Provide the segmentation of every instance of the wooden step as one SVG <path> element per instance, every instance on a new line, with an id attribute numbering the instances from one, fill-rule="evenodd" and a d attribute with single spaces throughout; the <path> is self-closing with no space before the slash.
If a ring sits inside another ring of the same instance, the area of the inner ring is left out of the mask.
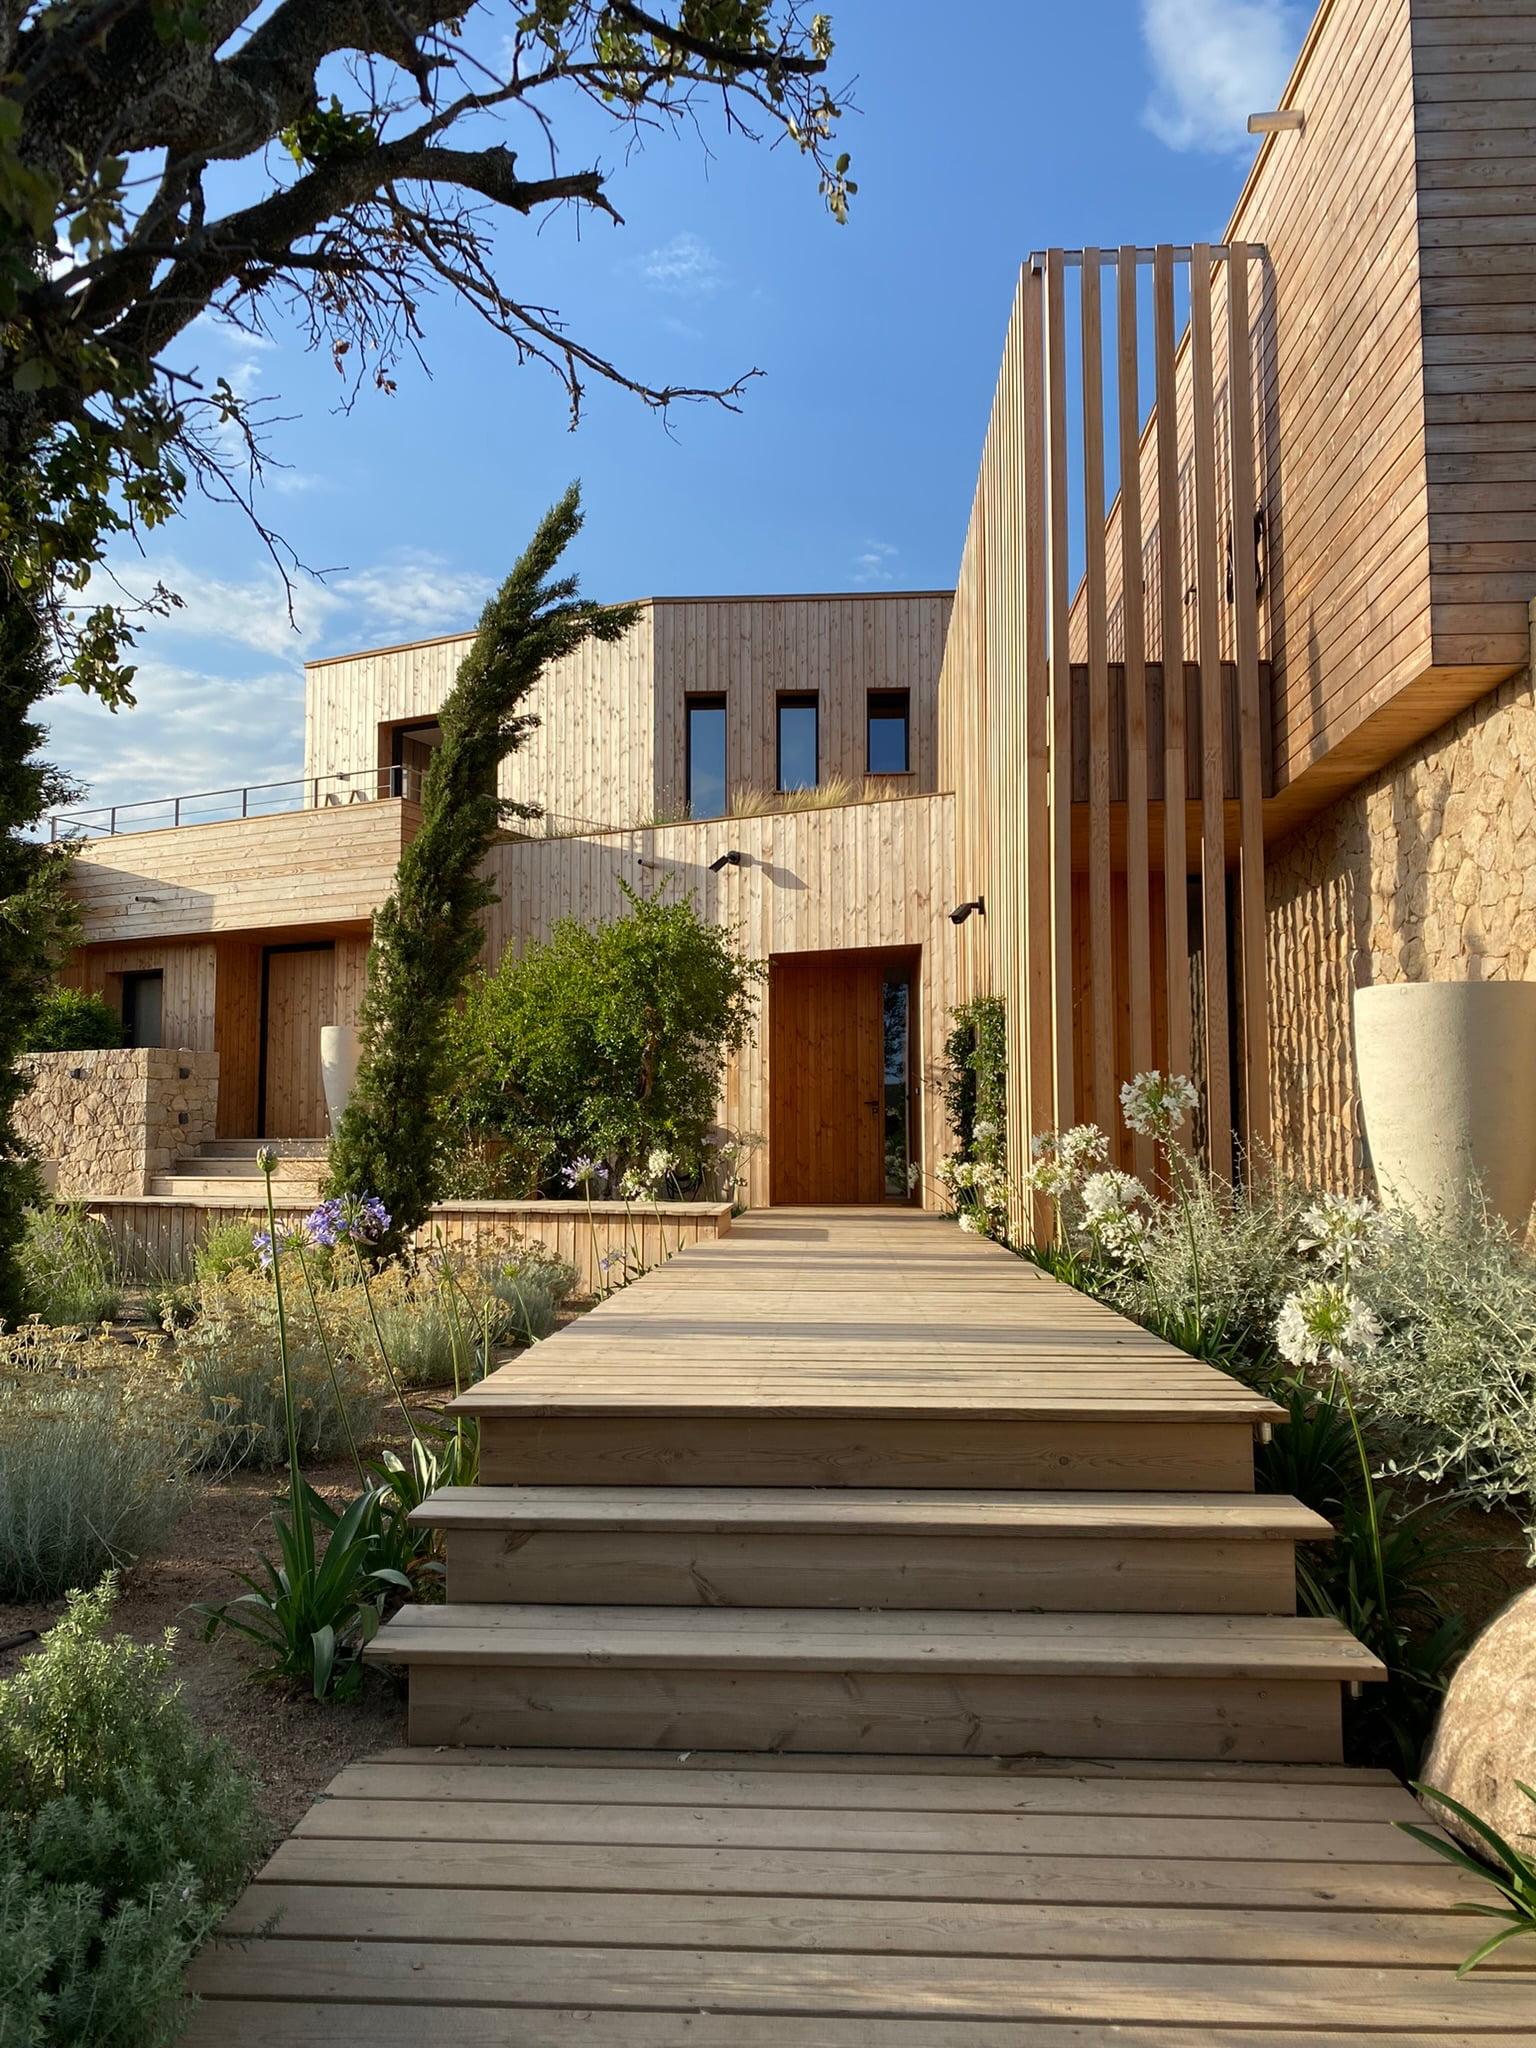
<path id="1" fill-rule="evenodd" d="M 151 1177 L 149 1189 L 151 1195 L 173 1197 L 187 1202 L 264 1209 L 266 1198 L 266 1181 L 258 1173 L 249 1177 L 217 1176 L 176 1172 Z M 297 1186 L 280 1184 L 274 1187 L 274 1197 L 280 1204 L 309 1199 L 313 1184 L 306 1182 Z"/>
<path id="2" fill-rule="evenodd" d="M 261 1180 L 262 1176 L 251 1154 L 243 1153 L 208 1152 L 184 1156 L 176 1161 L 171 1172 L 175 1178 Z M 279 1183 L 302 1182 L 307 1186 L 317 1186 L 328 1170 L 325 1157 L 295 1157 L 279 1154 L 273 1178 Z"/>
<path id="3" fill-rule="evenodd" d="M 329 1141 L 323 1138 L 297 1138 L 222 1137 L 204 1141 L 195 1156 L 200 1158 L 215 1157 L 239 1157 L 253 1162 L 258 1150 L 276 1149 L 280 1160 L 304 1160 L 323 1163 L 328 1157 Z"/>
<path id="4" fill-rule="evenodd" d="M 750 1487 L 990 1488 L 1081 1491 L 1252 1492 L 1254 1428 L 1279 1414 L 1258 1396 L 1214 1407 L 1157 1397 L 1146 1400 L 1075 1393 L 913 1395 L 870 1393 L 859 1411 L 848 1412 L 834 1396 L 820 1413 L 809 1410 L 803 1385 L 783 1397 L 740 1402 L 732 1413 L 704 1410 L 685 1394 L 650 1411 L 625 1404 L 609 1409 L 576 1398 L 542 1414 L 473 1390 L 450 1405 L 450 1411 L 480 1417 L 481 1475 L 486 1484 Z"/>
<path id="5" fill-rule="evenodd" d="M 1008 1615 L 920 1611 L 464 1605 L 405 1608 L 368 1646 L 370 1660 L 410 1666 L 410 1739 L 413 1744 L 580 1745 L 650 1748 L 1196 1758 L 1330 1763 L 1340 1756 L 1340 1683 L 1383 1676 L 1377 1659 L 1333 1622 L 1292 1617 L 1080 1614 Z"/>
<path id="6" fill-rule="evenodd" d="M 441 1490 L 410 1519 L 445 1530 L 449 1601 L 619 1605 L 1288 1614 L 1294 1612 L 1294 1545 L 1331 1536 L 1329 1523 L 1291 1499 L 1263 1495 L 936 1491 L 481 1486 Z"/>

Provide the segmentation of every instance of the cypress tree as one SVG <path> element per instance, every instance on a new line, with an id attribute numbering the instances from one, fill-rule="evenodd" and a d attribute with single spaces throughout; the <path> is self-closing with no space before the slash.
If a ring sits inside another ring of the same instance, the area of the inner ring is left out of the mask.
<path id="1" fill-rule="evenodd" d="M 634 624 L 636 606 L 605 607 L 580 597 L 577 577 L 552 575 L 562 555 L 583 524 L 575 482 L 544 518 L 512 572 L 487 606 L 438 719 L 443 737 L 425 774 L 420 831 L 401 856 L 393 893 L 375 917 L 360 1017 L 360 1060 L 356 1082 L 330 1150 L 328 1193 L 379 1196 L 393 1221 L 384 1248 L 395 1248 L 425 1219 L 438 1195 L 446 1140 L 442 1113 L 447 1020 L 483 944 L 482 914 L 497 898 L 482 869 L 502 823 L 533 810 L 497 796 L 498 768 L 538 721 L 520 709 L 543 670 L 587 641 L 615 642 Z"/>

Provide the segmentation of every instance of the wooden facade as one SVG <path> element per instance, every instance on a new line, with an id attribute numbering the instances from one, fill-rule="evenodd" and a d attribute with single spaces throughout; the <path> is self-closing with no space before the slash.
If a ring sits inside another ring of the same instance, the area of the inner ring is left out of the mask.
<path id="1" fill-rule="evenodd" d="M 775 706 L 781 692 L 818 698 L 821 780 L 864 781 L 866 704 L 871 691 L 905 691 L 910 699 L 911 769 L 892 786 L 907 794 L 937 789 L 937 675 L 951 599 L 948 592 L 840 595 L 645 599 L 633 631 L 613 647 L 591 643 L 547 671 L 527 705 L 541 723 L 502 768 L 502 794 L 541 806 L 551 835 L 629 827 L 687 814 L 686 715 L 689 696 L 722 697 L 727 715 L 726 780 L 729 793 L 773 791 L 776 785 Z M 391 768 L 394 733 L 430 723 L 472 641 L 461 634 L 416 645 L 327 659 L 308 665 L 306 698 L 306 777 L 317 778 Z"/>
<path id="2" fill-rule="evenodd" d="M 690 895 L 701 915 L 734 929 L 749 957 L 770 963 L 818 955 L 866 961 L 897 953 L 912 960 L 914 1153 L 931 1201 L 937 1164 L 950 1148 L 940 1096 L 942 1050 L 957 989 L 961 934 L 947 915 L 957 902 L 953 863 L 954 805 L 946 795 L 846 804 L 819 811 L 708 821 L 566 840 L 508 841 L 497 848 L 490 871 L 500 899 L 488 913 L 487 959 L 546 935 L 562 916 L 592 925 L 618 915 L 624 906 L 623 887 Z M 762 997 L 754 1040 L 731 1067 L 721 1111 L 723 1124 L 756 1142 L 747 1158 L 747 1199 L 755 1206 L 769 1202 L 772 1188 L 771 1097 L 774 1086 L 796 1086 L 794 1078 L 771 1073 L 772 981 Z M 711 864 L 731 850 L 742 860 L 715 871 Z"/>
<path id="3" fill-rule="evenodd" d="M 1017 1168 L 1028 1131 L 1088 1116 L 1115 1126 L 1119 1085 L 1150 1064 L 1194 1073 L 1202 1087 L 1199 1140 L 1222 1173 L 1270 1134 L 1264 848 L 1528 662 L 1533 553 L 1531 319 L 1524 311 L 1536 132 L 1513 84 L 1536 78 L 1536 10 L 1525 0 L 1491 11 L 1457 0 L 1323 0 L 1282 101 L 1303 126 L 1266 137 L 1220 245 L 1044 251 L 1025 264 L 1017 290 L 962 565 L 941 690 L 941 785 L 956 792 L 958 887 L 988 900 L 987 922 L 967 934 L 961 985 L 1008 996 Z M 1163 691 L 1177 663 L 1187 689 Z"/>

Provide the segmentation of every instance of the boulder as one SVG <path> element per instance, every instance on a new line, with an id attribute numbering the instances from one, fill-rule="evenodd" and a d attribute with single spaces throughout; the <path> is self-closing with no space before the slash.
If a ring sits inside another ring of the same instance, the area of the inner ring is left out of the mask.
<path id="1" fill-rule="evenodd" d="M 1536 1827 L 1536 1806 L 1519 1791 L 1517 1780 L 1536 1787 L 1536 1588 L 1533 1584 L 1500 1611 L 1472 1644 L 1450 1685 L 1420 1777 L 1423 1782 L 1454 1797 L 1519 1848 L 1530 1850 Z M 1456 1818 L 1436 1808 L 1433 1817 L 1470 1847 L 1487 1850 Z"/>

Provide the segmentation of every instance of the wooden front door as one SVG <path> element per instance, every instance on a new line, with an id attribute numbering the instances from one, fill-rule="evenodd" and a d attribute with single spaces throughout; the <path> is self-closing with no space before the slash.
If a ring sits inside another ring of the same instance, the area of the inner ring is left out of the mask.
<path id="1" fill-rule="evenodd" d="M 833 954 L 774 960 L 769 991 L 770 1196 L 773 1204 L 878 1204 L 887 1198 L 885 1119 L 885 990 L 893 971 L 883 955 Z"/>
<path id="2" fill-rule="evenodd" d="M 277 1138 L 321 1138 L 328 1135 L 320 1052 L 320 1027 L 336 1021 L 335 948 L 331 941 L 316 945 L 266 947 L 263 962 L 259 1135 Z"/>

